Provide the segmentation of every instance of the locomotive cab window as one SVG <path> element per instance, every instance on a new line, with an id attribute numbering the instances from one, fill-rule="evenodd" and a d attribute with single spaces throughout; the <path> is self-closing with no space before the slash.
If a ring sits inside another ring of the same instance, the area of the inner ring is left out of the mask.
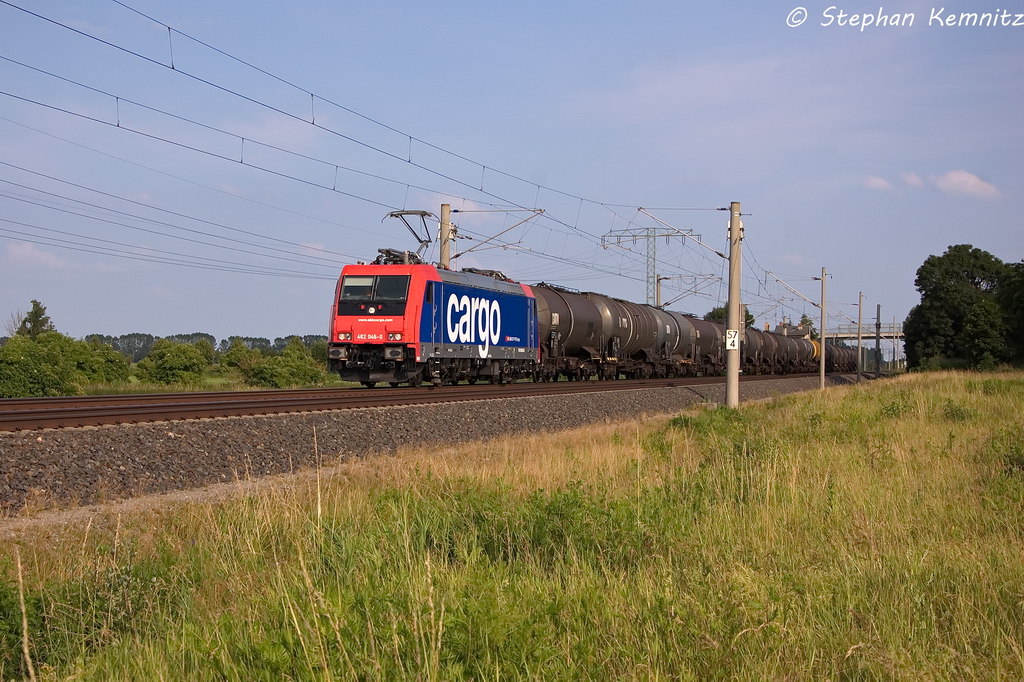
<path id="1" fill-rule="evenodd" d="M 346 276 L 343 282 L 340 300 L 344 301 L 351 300 L 367 301 L 371 299 L 374 281 L 374 276 Z"/>
<path id="2" fill-rule="evenodd" d="M 377 281 L 375 286 L 374 299 L 382 301 L 405 301 L 406 299 L 410 277 L 406 275 L 395 276 L 393 275 L 382 275 L 375 278 Z"/>
<path id="3" fill-rule="evenodd" d="M 403 315 L 407 298 L 410 279 L 410 275 L 347 275 L 343 280 L 337 310 L 337 315 Z"/>

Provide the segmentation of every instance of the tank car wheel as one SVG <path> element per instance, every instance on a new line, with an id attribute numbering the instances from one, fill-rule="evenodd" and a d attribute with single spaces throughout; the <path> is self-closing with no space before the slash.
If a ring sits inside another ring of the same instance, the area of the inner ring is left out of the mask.
<path id="1" fill-rule="evenodd" d="M 376 386 L 377 382 L 371 381 L 363 381 L 361 384 L 367 388 L 373 388 Z"/>
<path id="2" fill-rule="evenodd" d="M 471 385 L 475 385 L 477 382 L 477 378 L 475 377 L 471 377 L 467 378 L 467 384 Z"/>
<path id="3" fill-rule="evenodd" d="M 389 382 L 389 385 L 393 388 L 398 388 L 400 384 L 400 382 Z"/>

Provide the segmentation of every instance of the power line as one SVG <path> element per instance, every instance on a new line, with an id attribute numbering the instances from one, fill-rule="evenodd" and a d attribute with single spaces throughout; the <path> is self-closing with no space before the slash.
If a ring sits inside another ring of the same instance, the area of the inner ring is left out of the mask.
<path id="1" fill-rule="evenodd" d="M 247 241 L 204 232 L 122 211 L 36 188 L 0 178 L 0 182 L 49 196 L 73 202 L 110 213 L 140 220 L 154 224 L 235 243 L 243 244 L 270 251 L 292 255 L 302 255 L 286 250 Z M 233 228 L 176 212 L 163 209 L 140 202 L 126 199 L 121 199 L 124 201 L 189 219 L 229 229 Z M 231 247 L 194 240 L 158 232 L 155 233 L 172 238 L 185 240 L 225 249 L 238 250 Z M 64 182 L 69 185 L 96 192 L 106 196 L 115 196 L 74 183 L 67 182 L 41 173 L 36 174 L 60 182 Z M 336 265 L 343 262 L 338 260 L 309 255 L 305 258 L 323 261 L 327 264 Z M 5 165 L 32 173 L 31 171 L 0 161 L 0 165 Z M 277 257 L 270 254 L 262 254 L 246 251 L 241 252 L 268 257 Z M 11 198 L 30 203 L 36 203 L 25 199 L 19 198 L 15 195 L 7 195 Z M 348 259 L 357 257 L 337 252 L 331 252 Z M 325 265 L 311 263 L 307 261 L 294 261 L 325 267 Z M 293 244 L 297 247 L 306 248 L 299 244 Z"/>
<path id="2" fill-rule="evenodd" d="M 140 249 L 150 252 L 201 260 L 216 264 L 234 267 L 259 269 L 268 273 L 276 272 L 291 275 L 314 275 L 310 273 L 266 266 L 259 266 L 222 260 L 146 247 L 76 233 L 3 218 L 0 218 L 0 222 L 16 225 L 58 234 L 86 239 L 92 241 L 111 244 L 122 247 Z"/>
<path id="3" fill-rule="evenodd" d="M 205 47 L 225 57 L 263 74 L 304 94 L 310 96 L 312 102 L 319 100 L 407 139 L 444 153 L 478 167 L 483 171 L 491 171 L 529 186 L 544 190 L 599 206 L 632 207 L 632 204 L 619 204 L 602 202 L 528 180 L 512 173 L 501 170 L 420 138 L 316 93 L 291 81 L 169 25 L 162 21 L 126 4 L 120 0 L 111 0 L 116 4 L 168 30 Z M 675 208 L 669 207 L 656 210 L 700 211 L 721 209 L 699 208 Z M 312 113 L 309 123 L 313 124 L 315 117 Z"/>
<path id="4" fill-rule="evenodd" d="M 263 207 L 276 210 L 303 218 L 346 229 L 369 234 L 379 234 L 376 232 L 344 224 L 292 210 L 233 193 L 220 188 L 214 187 L 133 161 L 94 148 L 14 120 L 0 116 L 0 120 L 102 156 L 198 187 Z M 270 240 L 288 244 L 293 243 L 282 239 L 234 228 L 230 228 L 238 231 Z M 338 253 L 331 251 L 320 249 L 327 253 Z"/>
<path id="5" fill-rule="evenodd" d="M 48 205 L 20 196 L 8 192 L 0 191 L 0 197 L 4 197 L 32 205 L 104 223 L 173 239 L 189 242 L 256 256 L 294 262 L 315 267 L 331 267 L 336 269 L 337 265 L 330 265 L 319 263 L 312 263 L 308 261 L 265 254 L 223 245 L 214 244 L 200 240 L 165 233 L 159 231 L 131 225 L 82 213 L 71 209 Z M 163 225 L 170 225 L 157 221 L 152 221 L 143 217 L 115 212 L 147 222 Z M 76 200 L 58 195 L 51 195 L 72 201 Z M 99 206 L 100 210 L 107 210 Z M 91 204 L 85 204 L 89 206 L 96 206 Z"/>
<path id="6" fill-rule="evenodd" d="M 291 278 L 329 280 L 334 281 L 337 277 L 329 277 L 308 273 L 298 273 L 277 272 L 241 264 L 234 267 L 201 263 L 197 263 L 193 260 L 181 260 L 169 258 L 147 256 L 74 241 L 39 235 L 0 227 L 0 232 L 27 237 L 21 241 L 71 250 L 118 257 L 133 260 L 173 265 L 198 269 Z M 21 225 L 35 229 L 49 229 L 38 226 L 0 219 L 3 222 Z M 124 244 L 125 248 L 138 248 L 145 251 L 151 249 Z M 66 233 L 72 236 L 88 239 L 92 238 L 72 233 Z M 194 260 L 195 256 L 185 256 Z"/>
<path id="7" fill-rule="evenodd" d="M 279 171 L 246 162 L 242 158 L 236 159 L 228 156 L 125 126 L 109 122 L 99 118 L 35 100 L 4 91 L 0 91 L 2 95 L 41 107 L 128 132 L 156 141 L 162 142 L 177 147 L 266 172 L 279 177 L 285 178 L 321 189 L 327 190 L 388 209 L 399 210 L 394 206 L 324 185 Z"/>
<path id="8" fill-rule="evenodd" d="M 131 132 L 155 140 L 229 161 L 325 189 L 353 198 L 391 209 L 395 207 L 372 199 L 337 189 L 337 172 L 342 170 L 390 183 L 425 192 L 458 199 L 463 198 L 444 191 L 418 185 L 341 165 L 330 161 L 243 136 L 205 123 L 102 90 L 75 80 L 29 65 L 23 62 L 0 55 L 1 59 L 25 68 L 114 99 L 118 107 L 117 120 L 113 123 L 102 119 L 16 95 L 12 93 L 0 92 L 2 94 L 63 113 Z M 237 139 L 241 145 L 238 159 L 135 129 L 121 122 L 119 102 L 124 102 L 192 125 Z M 331 187 L 244 161 L 245 142 L 324 165 L 327 169 L 334 168 L 335 180 Z"/>
<path id="9" fill-rule="evenodd" d="M 294 120 L 302 122 L 375 152 L 455 183 L 466 188 L 509 203 L 519 208 L 530 208 L 488 191 L 477 185 L 457 178 L 376 146 L 315 122 L 315 116 L 307 119 L 189 72 L 88 33 L 53 19 L 13 4 L 7 0 L 0 0 L 1 3 L 47 22 L 135 57 L 153 65 L 168 69 L 203 84 Z M 405 133 L 309 91 L 211 46 L 206 46 L 282 82 L 296 89 L 399 134 L 479 167 L 484 171 L 490 170 L 534 187 L 542 187 L 549 191 L 587 203 L 602 207 L 613 206 L 554 188 L 533 183 L 512 174 L 501 171 Z M 595 236 L 564 220 L 557 218 L 549 211 L 544 218 L 562 225 L 592 241 L 596 240 Z M 121 5 L 166 28 L 200 44 L 206 44 L 126 5 Z"/>
<path id="10" fill-rule="evenodd" d="M 494 193 L 484 190 L 483 185 L 479 187 L 419 163 L 413 162 L 411 156 L 406 159 L 386 150 L 316 123 L 313 109 L 308 120 L 255 98 L 247 96 L 230 88 L 175 67 L 173 63 L 169 65 L 44 16 L 20 7 L 5 0 L 0 0 L 4 4 L 55 25 L 141 59 L 154 65 L 169 68 L 194 80 L 289 118 L 305 123 L 393 159 L 401 161 L 419 169 L 499 200 L 507 201 L 514 206 L 521 207 L 522 205 L 505 199 Z M 266 167 L 245 162 L 241 153 L 237 161 L 233 158 L 204 149 L 123 126 L 118 121 L 112 124 L 104 120 L 8 93 L 0 93 L 27 102 L 106 125 L 122 128 L 138 135 L 224 160 L 228 160 L 278 176 L 307 184 L 318 188 L 331 190 L 347 196 L 391 209 L 395 207 L 368 198 L 337 190 L 336 186 L 329 188 L 322 184 L 310 181 Z M 322 101 L 364 118 L 408 138 L 422 144 L 478 166 L 485 172 L 489 170 L 537 188 L 538 196 L 541 188 L 580 201 L 581 209 L 584 202 L 601 207 L 617 215 L 613 208 L 627 205 L 600 202 L 547 186 L 530 182 L 518 176 L 491 167 L 405 133 L 341 105 L 326 98 L 320 97 Z M 262 72 L 310 95 L 312 106 L 318 96 L 289 82 L 190 36 L 174 29 L 150 17 L 143 15 L 148 19 L 166 27 L 170 36 L 172 31 Z M 572 232 L 592 241 L 597 238 L 578 227 L 578 219 L 573 225 L 548 213 L 544 216 L 555 223 L 569 228 Z M 210 126 L 129 100 L 125 99 L 133 104 L 177 118 L 225 134 L 237 137 L 244 142 L 245 138 Z M 303 157 L 335 168 L 336 172 L 342 166 L 263 143 L 256 144 Z M 543 257 L 593 269 L 594 264 L 577 263 L 563 257 L 544 254 Z M 122 98 L 44 71 L 37 71 L 71 82 L 115 98 L 115 102 L 119 102 Z M 406 184 L 407 189 L 413 185 L 381 176 L 372 176 L 385 181 L 400 184 Z M 669 207 L 662 210 L 716 210 L 708 208 L 692 208 Z M 122 6 L 133 11 L 137 11 L 119 2 Z M 421 191 L 435 191 L 418 187 Z M 360 173 L 364 172 L 353 169 L 345 169 Z M 27 66 L 13 60 L 8 60 L 23 66 Z M 538 252 L 532 253 L 539 256 Z"/>
<path id="11" fill-rule="evenodd" d="M 114 99 L 117 105 L 125 103 L 156 113 L 214 132 L 240 140 L 243 146 L 247 143 L 269 149 L 299 158 L 322 164 L 328 168 L 333 168 L 336 174 L 340 170 L 410 188 L 454 198 L 462 198 L 443 191 L 415 185 L 376 174 L 341 165 L 333 162 L 251 138 L 177 114 L 121 96 L 22 62 L 0 54 L 0 59 L 79 87 Z M 120 109 L 118 109 L 118 116 L 115 126 L 122 127 L 120 117 Z M 131 128 L 125 128 L 133 132 Z"/>

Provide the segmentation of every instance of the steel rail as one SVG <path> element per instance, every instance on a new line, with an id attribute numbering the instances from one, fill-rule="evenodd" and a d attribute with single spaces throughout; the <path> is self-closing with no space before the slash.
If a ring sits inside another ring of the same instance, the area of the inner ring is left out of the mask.
<path id="1" fill-rule="evenodd" d="M 646 388 L 680 387 L 724 383 L 724 377 L 700 377 L 693 378 L 535 383 L 528 382 L 500 385 L 467 385 L 423 388 L 286 390 L 121 395 L 0 400 L 0 432 L 190 419 L 274 414 L 423 404 L 564 394 L 632 390 Z M 742 377 L 744 381 L 796 378 L 805 375 L 755 375 Z"/>

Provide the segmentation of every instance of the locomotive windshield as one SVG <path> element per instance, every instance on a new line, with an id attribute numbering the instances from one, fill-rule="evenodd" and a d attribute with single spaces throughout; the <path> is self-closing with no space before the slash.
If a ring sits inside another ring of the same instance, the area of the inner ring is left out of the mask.
<path id="1" fill-rule="evenodd" d="M 380 301 L 405 301 L 406 299 L 410 277 L 406 275 L 398 276 L 386 275 L 376 276 L 376 284 L 373 299 Z"/>
<path id="2" fill-rule="evenodd" d="M 407 299 L 410 275 L 348 275 L 343 278 L 337 313 L 339 315 L 368 314 L 368 304 L 374 304 L 374 315 L 379 310 L 381 314 L 393 315 L 402 313 Z"/>

